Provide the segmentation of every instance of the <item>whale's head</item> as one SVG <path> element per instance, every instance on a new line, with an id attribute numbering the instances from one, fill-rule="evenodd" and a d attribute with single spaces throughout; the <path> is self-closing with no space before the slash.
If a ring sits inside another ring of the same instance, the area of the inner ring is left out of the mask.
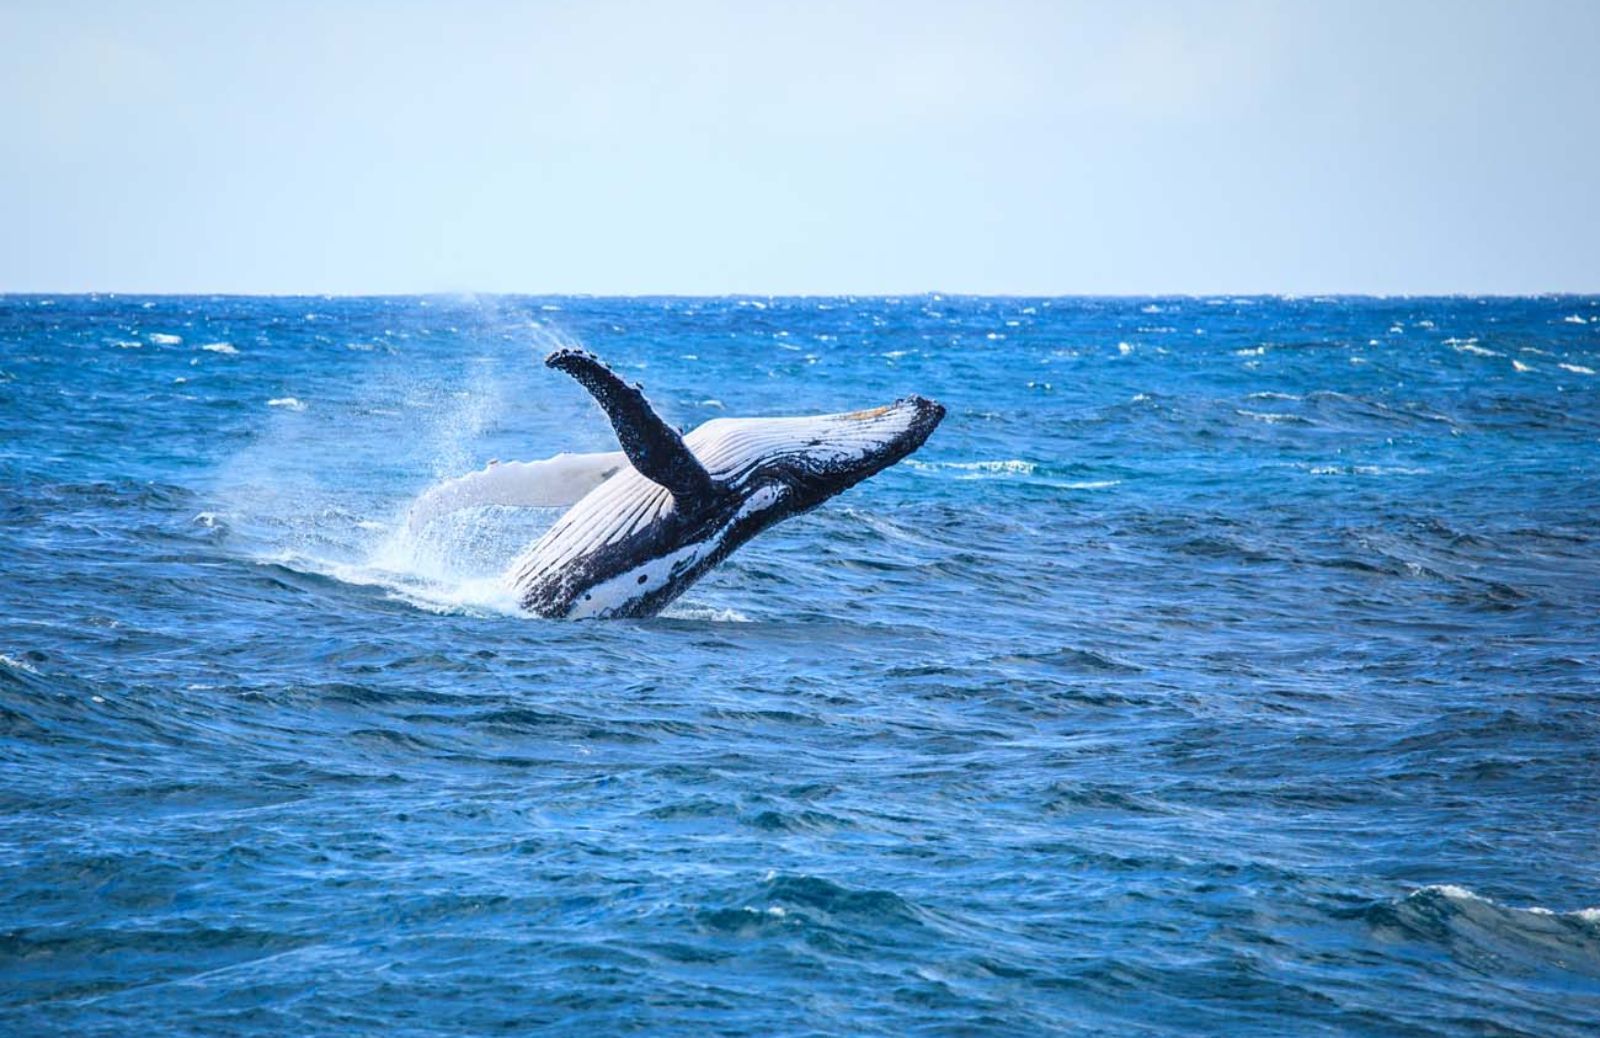
<path id="1" fill-rule="evenodd" d="M 749 495 L 763 488 L 780 504 L 779 517 L 803 512 L 900 461 L 920 447 L 944 417 L 944 406 L 920 396 L 910 396 L 885 406 L 845 413 L 801 417 L 717 419 L 699 426 L 684 440 L 709 473 L 724 485 Z"/>

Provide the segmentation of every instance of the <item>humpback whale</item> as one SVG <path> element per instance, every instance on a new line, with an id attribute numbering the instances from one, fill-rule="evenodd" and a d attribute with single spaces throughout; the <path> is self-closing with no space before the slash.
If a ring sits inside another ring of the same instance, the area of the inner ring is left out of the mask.
<path id="1" fill-rule="evenodd" d="M 941 404 L 915 395 L 869 410 L 807 417 L 718 418 L 682 435 L 655 413 L 639 385 L 626 383 L 591 353 L 561 348 L 544 359 L 547 366 L 572 376 L 595 398 L 611 422 L 622 453 L 560 455 L 545 462 L 501 464 L 441 486 L 418 502 L 424 520 L 440 510 L 468 503 L 556 503 L 550 491 L 528 492 L 531 474 L 553 472 L 562 488 L 583 492 L 557 522 L 512 565 L 505 575 L 525 610 L 549 618 L 651 617 L 754 535 L 785 518 L 802 513 L 902 459 L 921 446 L 945 414 Z"/>

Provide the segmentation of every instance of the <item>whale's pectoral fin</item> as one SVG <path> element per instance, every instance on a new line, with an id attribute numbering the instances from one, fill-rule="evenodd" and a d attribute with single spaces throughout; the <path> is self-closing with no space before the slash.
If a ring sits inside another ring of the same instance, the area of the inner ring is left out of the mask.
<path id="1" fill-rule="evenodd" d="M 621 451 L 580 455 L 563 453 L 541 461 L 492 463 L 484 469 L 436 484 L 418 497 L 408 509 L 406 523 L 415 532 L 442 515 L 462 509 L 480 506 L 541 507 L 568 507 L 629 464 Z"/>
<path id="2" fill-rule="evenodd" d="M 625 454 L 635 469 L 649 479 L 667 488 L 677 498 L 700 498 L 717 493 L 717 486 L 704 467 L 685 444 L 682 436 L 655 413 L 638 386 L 626 383 L 594 356 L 581 350 L 563 349 L 551 353 L 545 360 L 546 365 L 569 374 L 588 390 L 607 414 Z"/>

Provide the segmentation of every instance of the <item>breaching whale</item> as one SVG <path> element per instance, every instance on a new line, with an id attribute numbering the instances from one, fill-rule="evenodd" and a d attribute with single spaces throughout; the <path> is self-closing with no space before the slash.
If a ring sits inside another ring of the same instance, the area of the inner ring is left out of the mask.
<path id="1" fill-rule="evenodd" d="M 550 618 L 647 617 L 659 611 L 751 537 L 784 518 L 800 514 L 904 458 L 921 446 L 945 414 L 942 405 L 916 395 L 871 410 L 807 417 L 714 419 L 681 436 L 653 410 L 639 386 L 625 383 L 593 354 L 564 348 L 548 355 L 545 365 L 571 375 L 595 398 L 611 421 L 622 454 L 565 455 L 529 465 L 556 474 L 561 487 L 585 492 L 508 570 L 506 576 L 524 610 Z M 555 503 L 546 480 L 538 494 L 523 492 L 523 474 L 504 465 L 446 484 L 419 502 L 424 511 L 475 503 Z"/>

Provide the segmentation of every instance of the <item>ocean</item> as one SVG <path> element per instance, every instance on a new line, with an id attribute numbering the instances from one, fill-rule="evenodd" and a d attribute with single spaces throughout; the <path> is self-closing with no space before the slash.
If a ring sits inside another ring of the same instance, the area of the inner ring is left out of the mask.
<path id="1" fill-rule="evenodd" d="M 161 297 L 0 296 L 0 1033 L 92 1035 L 1595 1035 L 1600 1012 L 1600 298 L 1013 298 Z M 411 531 L 406 507 L 430 486 L 490 462 L 616 448 L 605 418 L 579 386 L 539 363 L 548 350 L 576 344 L 638 381 L 670 422 L 857 410 L 918 392 L 949 409 L 942 427 L 910 459 L 752 541 L 654 620 L 560 622 L 520 616 L 497 576 L 556 516 L 550 509 L 471 508 Z"/>

